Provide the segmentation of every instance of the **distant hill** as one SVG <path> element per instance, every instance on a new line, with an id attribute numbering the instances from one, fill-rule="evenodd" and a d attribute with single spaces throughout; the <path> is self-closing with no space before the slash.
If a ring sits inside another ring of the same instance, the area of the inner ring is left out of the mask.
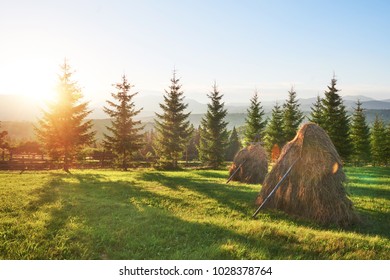
<path id="1" fill-rule="evenodd" d="M 33 123 L 35 123 L 41 113 L 40 105 L 35 100 L 29 100 L 24 97 L 15 95 L 0 95 L 0 115 L 1 129 L 9 131 L 9 138 L 14 141 L 23 141 L 35 139 L 34 134 Z M 342 98 L 350 114 L 355 106 L 356 99 L 360 99 L 366 111 L 367 123 L 373 123 L 376 114 L 380 115 L 386 122 L 390 122 L 390 99 L 384 100 L 377 100 L 364 96 L 346 96 Z M 145 96 L 137 97 L 135 101 L 137 108 L 145 108 L 138 117 L 143 123 L 146 131 L 152 129 L 154 124 L 155 112 L 160 111 L 159 104 L 163 98 L 162 96 Z M 227 121 L 229 130 L 244 125 L 247 109 L 249 107 L 249 103 L 226 103 L 225 106 L 228 110 Z M 96 137 L 99 142 L 103 137 L 103 133 L 107 132 L 106 127 L 110 125 L 110 121 L 101 109 L 106 104 L 94 104 L 101 108 L 95 108 L 89 117 L 93 119 L 94 124 L 94 128 L 97 132 Z M 192 112 L 190 116 L 190 122 L 196 127 L 200 126 L 200 121 L 207 109 L 207 105 L 192 99 L 184 99 L 188 106 L 188 110 Z M 311 107 L 317 98 L 310 98 L 306 99 L 300 99 L 301 109 L 308 115 Z M 262 102 L 267 118 L 276 102 L 276 101 L 265 101 Z M 285 102 L 280 99 L 279 104 Z"/>
<path id="2" fill-rule="evenodd" d="M 362 102 L 363 104 L 363 108 L 368 109 L 382 110 L 389 109 L 389 106 L 390 102 L 386 102 L 382 101 L 372 100 L 373 101 Z M 353 108 L 357 107 L 356 106 L 356 104 L 353 104 Z"/>
<path id="3" fill-rule="evenodd" d="M 8 131 L 8 139 L 12 142 L 18 142 L 22 141 L 35 140 L 34 129 L 34 122 L 20 121 L 1 121 L 1 130 L 5 130 Z M 237 129 L 245 124 L 246 113 L 234 113 L 227 115 L 226 120 L 228 123 L 228 129 L 231 130 L 235 126 Z M 96 138 L 99 143 L 103 138 L 103 133 L 107 133 L 106 126 L 110 126 L 110 119 L 93 119 L 94 129 L 96 132 Z M 385 122 L 390 123 L 390 110 L 366 110 L 366 118 L 368 123 L 371 124 L 374 120 L 376 115 L 379 115 Z M 145 126 L 143 131 L 150 131 L 154 126 L 154 117 L 141 117 L 140 119 Z M 196 127 L 198 127 L 203 116 L 203 114 L 191 114 L 189 118 L 191 123 Z M 269 111 L 264 117 L 270 117 Z M 309 115 L 309 112 L 305 112 L 306 115 Z"/>
<path id="4" fill-rule="evenodd" d="M 155 116 L 155 112 L 160 112 L 161 110 L 159 104 L 163 102 L 163 96 L 161 95 L 155 96 L 157 95 L 151 95 L 149 96 L 135 96 L 134 101 L 136 108 L 139 109 L 143 108 L 140 113 L 138 117 L 146 117 Z M 185 101 L 188 105 L 188 110 L 194 114 L 198 114 L 206 112 L 208 106 L 192 99 L 186 98 Z M 102 103 L 100 104 L 95 104 L 93 111 L 90 116 L 93 119 L 100 119 L 107 118 L 107 115 L 103 112 L 102 108 L 108 104 Z"/>
<path id="5" fill-rule="evenodd" d="M 373 99 L 373 98 L 361 95 L 352 95 L 354 96 L 348 95 L 350 96 L 345 96 L 344 95 L 343 100 L 347 100 L 355 102 L 359 99 L 361 102 L 372 101 L 376 99 Z"/>
<path id="6" fill-rule="evenodd" d="M 368 110 L 383 110 L 390 109 L 390 102 L 382 100 L 374 100 L 374 99 L 362 96 L 347 96 L 343 98 L 344 104 L 348 110 L 352 110 L 356 107 L 356 103 L 358 99 L 362 102 L 364 108 Z M 245 113 L 247 108 L 249 107 L 249 103 L 247 104 L 227 104 L 226 107 L 230 113 Z M 300 107 L 301 105 L 301 110 L 309 112 L 312 106 L 316 101 L 317 97 L 312 97 L 314 98 L 299 99 Z M 262 102 L 262 106 L 266 112 L 270 112 L 273 106 L 278 102 L 279 106 L 280 105 L 284 104 L 284 100 L 278 100 L 278 101 L 266 101 Z"/>
<path id="7" fill-rule="evenodd" d="M 35 121 L 41 114 L 40 104 L 33 100 L 29 100 L 24 97 L 15 95 L 0 95 L 0 121 Z M 363 107 L 368 110 L 383 110 L 390 109 L 390 100 L 377 100 L 364 96 L 344 96 L 344 103 L 348 110 L 352 110 L 356 105 L 357 98 L 363 103 Z M 159 103 L 163 102 L 163 97 L 154 95 L 155 96 L 136 96 L 134 101 L 137 108 L 143 108 L 139 116 L 140 118 L 150 117 L 154 117 L 156 112 L 160 111 Z M 249 100 L 245 103 L 226 103 L 225 106 L 229 114 L 239 114 L 246 113 L 249 106 Z M 185 99 L 185 102 L 188 103 L 188 109 L 193 114 L 204 114 L 207 109 L 207 104 L 204 104 L 192 99 Z M 88 116 L 93 119 L 104 119 L 108 117 L 103 111 L 104 103 L 95 103 L 91 114 Z M 309 111 L 312 104 L 316 101 L 316 97 L 311 98 L 300 99 L 301 109 L 304 111 Z M 263 107 L 266 113 L 272 112 L 271 111 L 276 102 L 282 104 L 285 100 L 279 100 L 277 101 L 262 101 Z"/>
<path id="8" fill-rule="evenodd" d="M 6 137 L 7 141 L 12 143 L 15 142 L 22 142 L 31 140 L 35 140 L 34 129 L 33 122 L 21 121 L 1 121 L 1 125 L 0 130 L 4 130 L 8 132 L 8 134 Z"/>
<path id="9" fill-rule="evenodd" d="M 0 121 L 31 121 L 35 119 L 39 116 L 41 111 L 38 103 L 30 99 L 23 96 L 17 95 L 0 95 Z"/>

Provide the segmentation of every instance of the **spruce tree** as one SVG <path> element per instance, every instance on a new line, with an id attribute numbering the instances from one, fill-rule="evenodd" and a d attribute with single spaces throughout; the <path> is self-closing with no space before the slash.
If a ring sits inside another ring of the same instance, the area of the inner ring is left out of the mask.
<path id="1" fill-rule="evenodd" d="M 387 167 L 390 163 L 390 121 L 387 125 L 386 130 L 386 140 L 385 157 L 385 163 Z"/>
<path id="2" fill-rule="evenodd" d="M 116 89 L 116 93 L 111 93 L 114 102 L 109 100 L 106 101 L 109 107 L 104 107 L 104 111 L 111 119 L 111 126 L 106 127 L 110 133 L 108 134 L 104 134 L 104 146 L 115 154 L 120 163 L 123 170 L 127 170 L 129 161 L 132 159 L 132 155 L 139 150 L 142 146 L 143 135 L 139 132 L 144 128 L 140 126 L 141 122 L 133 119 L 140 113 L 142 109 L 138 110 L 135 109 L 135 105 L 133 101 L 134 96 L 138 94 L 138 92 L 130 93 L 130 91 L 133 86 L 127 80 L 124 74 L 121 82 L 114 85 Z"/>
<path id="3" fill-rule="evenodd" d="M 226 159 L 227 161 L 231 161 L 235 158 L 234 157 L 240 149 L 241 148 L 241 144 L 239 140 L 237 132 L 235 127 L 233 127 L 233 129 L 230 134 L 229 138 L 228 145 L 226 152 Z"/>
<path id="4" fill-rule="evenodd" d="M 341 97 L 338 93 L 339 91 L 336 87 L 337 80 L 333 77 L 331 84 L 325 92 L 325 96 L 322 100 L 323 112 L 323 121 L 322 128 L 327 132 L 329 136 L 336 148 L 341 157 L 345 160 L 347 160 L 351 153 L 352 149 L 349 133 L 349 119 L 347 115 L 346 109 L 344 105 Z"/>
<path id="5" fill-rule="evenodd" d="M 311 108 L 311 112 L 310 114 L 309 121 L 315 123 L 320 126 L 323 127 L 324 121 L 324 116 L 323 109 L 322 100 L 318 94 L 317 97 L 316 101 Z"/>
<path id="6" fill-rule="evenodd" d="M 188 143 L 186 152 L 185 159 L 187 161 L 197 160 L 199 157 L 198 148 L 200 140 L 200 131 L 199 126 L 197 129 L 193 128 L 193 132 L 190 139 Z"/>
<path id="7" fill-rule="evenodd" d="M 184 93 L 181 89 L 180 80 L 176 76 L 176 71 L 174 71 L 169 90 L 165 90 L 164 102 L 159 104 L 163 112 L 160 114 L 156 112 L 157 119 L 155 119 L 155 126 L 157 133 L 154 149 L 155 149 L 156 155 L 159 159 L 159 163 L 162 168 L 169 169 L 178 169 L 178 161 L 182 156 L 190 136 L 192 132 L 188 118 L 191 113 L 183 113 L 189 105 L 184 103 Z"/>
<path id="8" fill-rule="evenodd" d="M 283 126 L 284 132 L 285 142 L 292 140 L 294 138 L 299 127 L 304 118 L 304 114 L 303 113 L 300 109 L 300 104 L 299 104 L 297 99 L 296 98 L 296 91 L 295 93 L 293 86 L 289 92 L 289 96 L 285 103 L 283 105 Z"/>
<path id="9" fill-rule="evenodd" d="M 5 131 L 2 131 L 0 130 L 0 149 L 2 150 L 1 154 L 1 158 L 0 160 L 4 161 L 5 159 L 5 149 L 9 148 L 8 147 L 8 143 L 5 140 L 5 138 L 8 134 L 8 132 L 4 130 Z M 0 123 L 0 128 L 1 130 L 1 121 Z"/>
<path id="10" fill-rule="evenodd" d="M 275 144 L 277 144 L 281 150 L 285 142 L 285 139 L 283 125 L 283 112 L 280 105 L 276 103 L 272 110 L 271 118 L 268 122 L 266 129 L 265 142 L 265 146 L 268 152 L 272 152 L 271 151 Z"/>
<path id="11" fill-rule="evenodd" d="M 388 160 L 386 157 L 387 141 L 386 132 L 386 128 L 382 119 L 376 115 L 376 116 L 375 120 L 371 129 L 371 136 L 370 140 L 371 144 L 371 156 L 373 165 L 381 165 L 385 164 Z"/>
<path id="12" fill-rule="evenodd" d="M 155 137 L 155 133 L 153 129 L 151 129 L 151 130 L 144 133 L 144 144 L 141 150 L 141 152 L 143 159 L 149 161 L 154 157 L 155 157 L 155 152 L 153 148 L 154 144 Z"/>
<path id="13" fill-rule="evenodd" d="M 264 111 L 260 101 L 258 99 L 258 93 L 259 92 L 255 91 L 254 96 L 250 100 L 250 106 L 247 110 L 247 116 L 245 120 L 246 128 L 244 136 L 245 136 L 245 145 L 249 145 L 253 141 L 263 142 L 264 138 L 264 132 L 266 125 L 266 120 L 264 117 Z"/>
<path id="14" fill-rule="evenodd" d="M 227 123 L 225 119 L 228 110 L 224 109 L 224 104 L 221 100 L 223 96 L 218 90 L 215 82 L 211 93 L 207 95 L 210 99 L 210 103 L 208 105 L 208 109 L 201 121 L 201 138 L 199 148 L 199 154 L 201 162 L 212 168 L 217 169 L 222 163 L 224 161 L 228 138 L 227 128 L 226 130 Z"/>
<path id="15" fill-rule="evenodd" d="M 48 105 L 48 109 L 43 111 L 43 117 L 38 121 L 38 125 L 35 129 L 37 137 L 42 143 L 44 148 L 48 152 L 52 159 L 59 160 L 63 163 L 63 167 L 64 171 L 68 172 L 78 152 L 84 147 L 93 143 L 95 133 L 92 129 L 92 120 L 85 120 L 90 113 L 87 102 L 81 102 L 82 96 L 81 91 L 76 82 L 72 81 L 72 71 L 66 59 L 61 67 L 61 71 L 57 88 L 57 97 L 55 101 Z"/>
<path id="16" fill-rule="evenodd" d="M 351 121 L 350 138 L 351 136 L 352 148 L 353 146 L 351 157 L 354 164 L 359 165 L 369 162 L 370 158 L 370 147 L 369 132 L 369 128 L 366 122 L 365 113 L 364 115 L 364 110 L 361 106 L 362 104 L 359 99 L 356 104 L 357 108 L 354 108 L 354 112 Z"/>
<path id="17" fill-rule="evenodd" d="M 5 138 L 8 134 L 8 132 L 4 130 L 5 131 L 2 131 L 0 130 L 0 148 L 3 149 L 3 145 L 5 148 Z M 0 123 L 0 128 L 1 130 L 1 121 Z"/>

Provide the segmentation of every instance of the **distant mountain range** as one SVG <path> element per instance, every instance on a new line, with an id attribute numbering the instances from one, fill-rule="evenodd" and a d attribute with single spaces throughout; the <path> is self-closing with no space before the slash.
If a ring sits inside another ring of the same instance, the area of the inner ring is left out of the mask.
<path id="1" fill-rule="evenodd" d="M 1 126 L 0 130 L 4 130 L 8 131 L 8 139 L 14 142 L 26 141 L 35 139 L 34 130 L 34 120 L 30 121 L 1 121 Z M 99 143 L 103 137 L 103 133 L 107 133 L 107 129 L 106 126 L 110 126 L 110 119 L 93 119 L 93 128 L 96 132 L 96 139 Z M 228 129 L 231 130 L 234 126 L 237 128 L 244 126 L 246 115 L 245 113 L 232 113 L 227 115 L 226 120 L 228 123 Z M 370 110 L 366 110 L 366 119 L 369 124 L 373 122 L 377 114 L 388 123 L 390 120 L 390 110 Z M 143 117 L 140 119 L 145 126 L 143 131 L 150 131 L 154 125 L 153 116 Z M 200 121 L 204 114 L 191 114 L 189 118 L 190 121 L 195 127 L 199 127 Z M 265 116 L 269 118 L 270 114 L 269 112 Z M 239 133 L 243 130 L 238 129 Z M 308 120 L 305 118 L 304 122 Z"/>
<path id="2" fill-rule="evenodd" d="M 40 116 L 41 112 L 40 106 L 36 101 L 29 100 L 22 96 L 14 95 L 0 95 L 0 121 L 34 121 Z M 358 99 L 363 103 L 363 107 L 368 110 L 390 110 L 390 99 L 382 100 L 377 100 L 364 96 L 345 96 L 343 99 L 348 111 L 352 111 L 355 106 Z M 136 96 L 135 101 L 134 99 L 137 108 L 143 108 L 139 116 L 141 118 L 153 117 L 155 116 L 154 112 L 159 112 L 160 110 L 159 103 L 162 103 L 163 99 L 162 95 L 160 96 Z M 207 105 L 192 99 L 185 99 L 185 102 L 188 103 L 188 109 L 193 115 L 206 113 Z M 229 114 L 245 114 L 247 109 L 249 106 L 249 100 L 248 103 L 226 103 L 225 106 Z M 104 103 L 95 103 L 89 116 L 92 119 L 104 119 L 108 117 L 102 110 Z M 305 112 L 310 112 L 310 108 L 316 100 L 316 96 L 312 98 L 304 99 L 300 99 L 301 109 Z M 275 101 L 262 101 L 263 107 L 266 113 L 269 113 L 276 102 L 283 104 L 284 100 L 279 100 Z"/>

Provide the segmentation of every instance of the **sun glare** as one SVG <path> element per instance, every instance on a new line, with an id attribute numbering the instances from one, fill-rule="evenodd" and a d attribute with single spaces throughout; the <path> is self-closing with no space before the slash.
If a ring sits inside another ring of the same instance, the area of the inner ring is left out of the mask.
<path id="1" fill-rule="evenodd" d="M 339 164 L 336 162 L 335 162 L 332 167 L 332 173 L 334 174 L 338 171 L 339 167 Z"/>
<path id="2" fill-rule="evenodd" d="M 5 78 L 2 82 L 1 89 L 1 94 L 11 94 L 24 96 L 35 103 L 43 103 L 52 99 L 55 97 L 55 84 L 57 80 L 56 73 L 51 73 L 50 68 L 36 61 L 30 61 L 27 64 L 25 61 L 18 63 L 14 62 L 1 69 L 7 69 L 6 73 L 0 73 L 1 76 Z"/>
<path id="3" fill-rule="evenodd" d="M 55 91 L 54 86 L 51 90 L 46 85 L 42 83 L 41 84 L 39 80 L 35 80 L 28 83 L 28 86 L 24 85 L 20 87 L 20 91 L 23 96 L 25 96 L 32 101 L 36 102 L 37 103 L 44 103 L 51 100 L 55 98 Z"/>

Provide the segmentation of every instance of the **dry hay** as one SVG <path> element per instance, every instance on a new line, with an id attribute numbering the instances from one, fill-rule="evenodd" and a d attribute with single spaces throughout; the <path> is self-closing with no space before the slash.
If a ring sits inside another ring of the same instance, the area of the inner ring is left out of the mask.
<path id="1" fill-rule="evenodd" d="M 272 162 L 276 162 L 277 160 L 280 156 L 281 152 L 280 148 L 278 144 L 274 144 L 273 148 L 272 146 L 271 154 L 271 158 Z"/>
<path id="2" fill-rule="evenodd" d="M 342 169 L 342 162 L 330 138 L 322 128 L 312 123 L 307 123 L 301 127 L 294 139 L 285 145 L 278 160 L 271 171 L 266 178 L 262 188 L 256 200 L 256 204 L 260 205 L 277 184 L 295 160 L 300 157 L 300 158 L 292 168 L 290 173 L 286 178 L 279 188 L 269 199 L 263 207 L 278 209 L 290 214 L 309 219 L 324 225 L 336 224 L 340 226 L 348 226 L 360 220 L 354 211 L 352 203 L 347 196 L 344 184 L 346 177 Z"/>
<path id="3" fill-rule="evenodd" d="M 265 177 L 268 171 L 268 166 L 267 155 L 263 147 L 259 144 L 252 144 L 247 147 L 240 150 L 235 156 L 233 160 L 233 163 L 229 170 L 229 177 L 235 172 L 238 167 L 240 168 L 236 173 L 232 179 L 233 181 L 237 181 L 252 184 L 259 184 L 263 183 Z"/>

